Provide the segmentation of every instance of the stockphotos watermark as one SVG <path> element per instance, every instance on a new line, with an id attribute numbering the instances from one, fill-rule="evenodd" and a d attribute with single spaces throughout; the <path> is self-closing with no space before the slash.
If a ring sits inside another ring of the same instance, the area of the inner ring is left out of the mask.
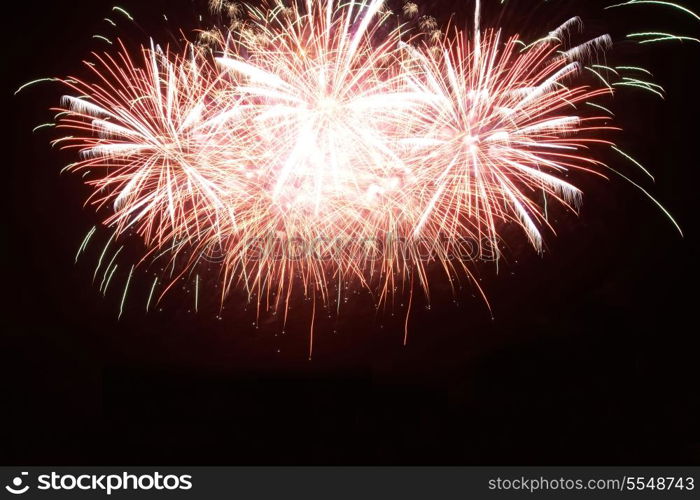
<path id="1" fill-rule="evenodd" d="M 393 259 L 431 262 L 436 260 L 447 261 L 455 260 L 464 262 L 484 261 L 491 262 L 499 260 L 499 249 L 491 238 L 468 236 L 455 238 L 441 235 L 435 238 L 415 236 L 406 237 L 388 233 L 382 236 L 354 237 L 332 237 L 318 236 L 311 239 L 279 233 L 247 239 L 241 243 L 235 243 L 232 247 L 240 249 L 248 262 L 263 261 L 344 261 L 363 262 Z M 202 255 L 207 261 L 214 262 L 225 260 L 227 253 L 224 249 L 228 246 L 222 241 L 212 245 Z"/>
<path id="2" fill-rule="evenodd" d="M 78 491 L 101 493 L 109 495 L 116 491 L 161 491 L 190 490 L 192 486 L 192 476 L 188 474 L 163 474 L 157 472 L 138 474 L 132 474 L 127 472 L 104 474 L 82 474 L 60 473 L 53 471 L 47 474 L 40 474 L 36 476 L 35 484 L 31 484 L 31 479 L 28 472 L 24 471 L 12 479 L 9 484 L 5 486 L 6 491 L 14 495 L 21 495 L 31 490 L 48 491 Z"/>

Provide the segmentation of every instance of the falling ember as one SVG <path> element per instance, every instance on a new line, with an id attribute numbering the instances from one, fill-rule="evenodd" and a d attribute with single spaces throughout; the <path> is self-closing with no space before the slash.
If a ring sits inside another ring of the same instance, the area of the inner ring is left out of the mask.
<path id="1" fill-rule="evenodd" d="M 569 34 L 582 28 L 577 16 L 530 44 L 497 28 L 484 28 L 478 0 L 471 32 L 442 28 L 414 2 L 406 2 L 396 16 L 378 0 L 309 0 L 285 5 L 277 1 L 258 5 L 210 1 L 212 11 L 226 21 L 224 26 L 203 32 L 176 54 L 153 43 L 132 55 L 119 40 L 100 37 L 111 52 L 96 55 L 88 65 L 91 79 L 60 79 L 70 90 L 57 112 L 56 128 L 68 133 L 54 143 L 79 154 L 68 170 L 82 173 L 93 191 L 86 203 L 109 214 L 102 223 L 113 232 L 94 272 L 103 274 L 101 286 L 105 291 L 115 273 L 118 250 L 109 258 L 107 248 L 129 234 L 137 234 L 147 246 L 143 258 L 129 269 L 118 310 L 121 317 L 135 267 L 158 258 L 181 262 L 175 273 L 154 276 L 145 309 L 152 308 L 182 276 L 194 284 L 194 309 L 198 310 L 205 291 L 200 266 L 216 250 L 221 304 L 235 287 L 248 291 L 259 313 L 282 310 L 286 321 L 291 298 L 302 295 L 310 299 L 314 319 L 318 304 L 340 306 L 342 291 L 349 284 L 370 290 L 380 303 L 405 290 L 413 304 L 414 283 L 428 295 L 431 265 L 442 269 L 449 279 L 471 275 L 471 260 L 501 245 L 505 227 L 517 226 L 536 251 L 542 250 L 546 232 L 553 230 L 546 216 L 546 203 L 555 201 L 575 212 L 583 197 L 572 173 L 581 172 L 602 175 L 612 169 L 603 160 L 602 151 L 614 151 L 620 159 L 642 166 L 611 142 L 613 113 L 595 99 L 627 86 L 663 95 L 663 89 L 647 80 L 644 68 L 590 64 L 613 43 L 609 35 L 599 35 L 577 46 L 568 46 Z M 628 35 L 644 42 L 696 39 L 647 31 Z M 95 231 L 93 227 L 78 251 L 82 253 Z M 132 20 L 124 9 L 115 6 L 115 13 Z M 660 2 L 631 1 L 613 7 Z M 472 259 L 453 259 L 470 253 Z"/>

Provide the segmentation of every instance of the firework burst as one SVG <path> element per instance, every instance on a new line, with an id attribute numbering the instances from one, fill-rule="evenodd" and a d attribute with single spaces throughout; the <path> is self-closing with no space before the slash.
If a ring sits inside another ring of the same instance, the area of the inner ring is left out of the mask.
<path id="1" fill-rule="evenodd" d="M 80 158 L 68 169 L 88 173 L 87 182 L 94 190 L 86 203 L 109 212 L 103 223 L 113 231 L 111 241 L 136 232 L 147 245 L 141 264 L 160 257 L 180 262 L 179 273 L 154 294 L 158 278 L 150 289 L 147 306 L 164 295 L 181 276 L 192 274 L 214 249 L 220 255 L 222 303 L 233 287 L 245 288 L 259 309 L 288 311 L 289 302 L 296 293 L 312 298 L 312 318 L 318 301 L 325 307 L 342 301 L 340 295 L 349 283 L 369 289 L 380 303 L 404 288 L 412 295 L 414 280 L 428 294 L 428 266 L 437 264 L 449 277 L 471 276 L 471 262 L 454 256 L 473 255 L 473 243 L 477 241 L 477 257 L 500 246 L 503 228 L 517 224 L 535 249 L 543 250 L 543 229 L 550 228 L 543 204 L 552 199 L 575 212 L 583 195 L 571 178 L 576 171 L 600 174 L 608 168 L 594 151 L 614 147 L 607 137 L 612 113 L 593 100 L 623 85 L 662 93 L 657 84 L 629 76 L 611 83 L 606 75 L 628 70 L 587 63 L 613 43 L 605 34 L 577 46 L 567 46 L 569 34 L 582 26 L 576 16 L 531 44 L 497 29 L 481 30 L 480 1 L 476 2 L 473 31 L 439 30 L 436 18 L 426 15 L 404 24 L 419 14 L 418 5 L 407 1 L 397 17 L 378 0 L 348 2 L 310 0 L 286 5 L 275 1 L 258 6 L 216 1 L 210 7 L 231 25 L 200 32 L 199 40 L 175 54 L 152 43 L 133 58 L 124 47 L 115 55 L 94 55 L 91 79 L 63 79 L 72 92 L 64 98 L 57 126 L 71 134 L 55 141 L 65 148 L 78 150 Z M 674 39 L 657 34 L 644 42 Z M 282 241 L 282 255 L 268 243 Z M 103 280 L 109 285 L 111 262 Z"/>

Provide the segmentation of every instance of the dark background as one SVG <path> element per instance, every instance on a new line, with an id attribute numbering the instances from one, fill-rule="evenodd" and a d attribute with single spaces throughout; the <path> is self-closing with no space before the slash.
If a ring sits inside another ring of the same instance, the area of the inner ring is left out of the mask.
<path id="1" fill-rule="evenodd" d="M 17 2 L 4 6 L 6 107 L 3 199 L 9 256 L 5 260 L 1 348 L 3 434 L 0 440 L 0 463 L 11 464 L 694 464 L 700 463 L 695 230 L 699 99 L 692 68 L 698 61 L 700 46 L 670 42 L 643 49 L 628 43 L 609 56 L 613 64 L 646 64 L 669 93 L 664 102 L 642 91 L 622 92 L 613 102 L 625 131 L 617 141 L 657 175 L 656 184 L 648 182 L 621 158 L 609 160 L 645 185 L 675 216 L 687 234 L 682 239 L 655 205 L 622 179 L 581 178 L 586 194 L 580 216 L 559 213 L 544 256 L 515 247 L 497 275 L 491 265 L 476 269 L 493 307 L 494 319 L 468 286 L 454 300 L 437 278 L 430 310 L 419 299 L 411 316 L 409 345 L 402 347 L 404 308 L 398 299 L 393 312 L 374 314 L 366 296 L 351 297 L 339 319 L 319 322 L 313 360 L 307 361 L 308 319 L 304 312 L 283 331 L 276 322 L 253 326 L 256 315 L 234 296 L 220 321 L 206 296 L 197 316 L 182 304 L 191 302 L 188 289 L 146 316 L 142 298 L 151 281 L 136 275 L 122 319 L 116 317 L 125 275 L 105 299 L 90 282 L 105 233 L 100 234 L 76 265 L 72 259 L 86 231 L 100 219 L 81 204 L 87 192 L 78 176 L 57 174 L 71 157 L 48 146 L 53 130 L 30 131 L 35 125 L 49 121 L 62 89 L 43 83 L 12 97 L 17 86 L 36 77 L 82 73 L 80 62 L 92 50 L 107 47 L 91 34 L 119 34 L 135 43 L 147 42 L 147 32 L 163 43 L 172 39 L 167 29 L 181 22 L 188 33 L 203 5 L 177 0 L 123 3 L 140 24 L 137 28 L 110 11 L 109 1 Z M 555 2 L 546 12 L 531 8 L 534 2 L 514 4 L 505 25 L 541 35 L 575 13 L 582 13 L 591 32 L 610 30 L 619 36 L 631 28 L 671 30 L 698 37 L 697 27 L 688 16 L 644 6 L 600 15 L 600 2 Z M 434 2 L 429 11 L 445 19 L 455 10 L 458 25 L 470 16 L 460 2 Z M 101 19 L 107 15 L 120 22 L 116 32 Z M 497 13 L 487 3 L 486 20 Z"/>

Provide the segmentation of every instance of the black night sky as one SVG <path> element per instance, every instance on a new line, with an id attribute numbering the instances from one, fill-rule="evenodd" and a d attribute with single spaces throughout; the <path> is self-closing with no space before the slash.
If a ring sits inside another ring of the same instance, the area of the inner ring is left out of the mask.
<path id="1" fill-rule="evenodd" d="M 352 297 L 338 320 L 319 321 L 312 361 L 307 360 L 308 316 L 291 321 L 282 335 L 279 323 L 264 320 L 256 329 L 254 311 L 239 297 L 230 298 L 222 319 L 216 318 L 215 298 L 194 315 L 186 290 L 147 315 L 141 299 L 129 301 L 118 321 L 119 293 L 103 298 L 91 280 L 100 245 L 93 245 L 75 265 L 73 259 L 84 234 L 100 219 L 82 203 L 88 191 L 78 175 L 58 175 L 71 156 L 49 147 L 54 131 L 31 129 L 50 120 L 62 88 L 44 83 L 12 96 L 20 84 L 38 77 L 81 73 L 81 59 L 108 46 L 90 36 L 108 31 L 103 18 L 111 15 L 112 2 L 82 0 L 71 2 L 14 2 L 5 6 L 5 171 L 3 196 L 6 257 L 0 357 L 4 423 L 0 444 L 2 464 L 263 464 L 578 464 L 699 464 L 700 460 L 697 307 L 697 216 L 698 117 L 700 110 L 697 83 L 698 44 L 672 42 L 640 48 L 631 42 L 609 56 L 648 67 L 668 93 L 665 102 L 646 92 L 622 92 L 614 102 L 624 132 L 615 139 L 657 175 L 653 184 L 627 164 L 623 166 L 675 216 L 685 233 L 683 239 L 654 204 L 623 179 L 581 178 L 585 200 L 580 215 L 556 213 L 557 236 L 547 234 L 547 251 L 541 256 L 527 248 L 514 248 L 498 272 L 487 264 L 476 269 L 493 309 L 494 318 L 468 285 L 455 299 L 444 285 L 436 284 L 430 309 L 419 299 L 411 315 L 408 347 L 402 346 L 404 310 L 398 298 L 394 312 L 375 312 L 366 296 Z M 601 2 L 559 1 L 546 11 L 523 1 L 514 3 L 504 26 L 542 35 L 573 14 L 580 14 L 590 31 L 665 28 L 698 37 L 697 24 L 677 13 L 639 8 L 600 15 Z M 181 41 L 177 26 L 190 34 L 205 3 L 182 0 L 125 3 L 140 25 L 113 31 L 132 43 L 148 43 L 148 33 L 163 43 Z M 455 24 L 464 24 L 471 16 L 472 2 L 433 0 L 422 7 L 445 22 L 453 11 Z M 496 10 L 485 1 L 484 21 L 494 20 Z M 136 280 L 133 293 L 142 296 L 149 282 Z M 138 243 L 124 250 L 139 256 Z"/>

